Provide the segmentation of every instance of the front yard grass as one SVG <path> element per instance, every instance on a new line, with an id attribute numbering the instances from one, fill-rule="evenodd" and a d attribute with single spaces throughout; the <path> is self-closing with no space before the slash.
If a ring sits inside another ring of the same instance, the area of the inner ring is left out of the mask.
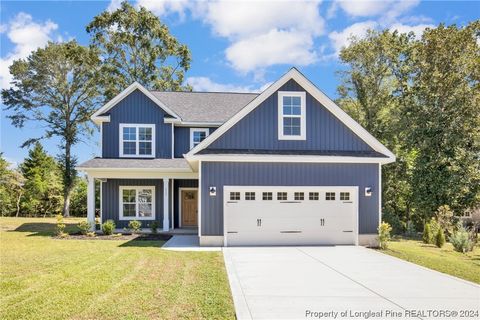
<path id="1" fill-rule="evenodd" d="M 480 247 L 475 247 L 474 251 L 464 254 L 454 251 L 453 246 L 447 242 L 443 248 L 438 248 L 433 245 L 424 244 L 422 241 L 406 239 L 397 239 L 389 242 L 389 248 L 380 252 L 382 252 L 423 266 L 432 269 L 454 276 L 480 284 Z"/>
<path id="2" fill-rule="evenodd" d="M 234 309 L 221 252 L 177 252 L 162 250 L 163 241 L 108 240 L 64 240 L 51 238 L 55 227 L 55 218 L 0 218 L 0 319 L 221 319 L 235 318 Z M 65 219 L 68 231 L 75 231 L 79 219 Z"/>

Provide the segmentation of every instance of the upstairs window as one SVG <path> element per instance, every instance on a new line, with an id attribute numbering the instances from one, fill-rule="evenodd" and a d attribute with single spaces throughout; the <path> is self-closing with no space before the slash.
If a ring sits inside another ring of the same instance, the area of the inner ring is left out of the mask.
<path id="1" fill-rule="evenodd" d="M 305 104 L 306 96 L 305 92 L 292 92 L 278 91 L 278 140 L 306 140 L 306 112 Z"/>
<path id="2" fill-rule="evenodd" d="M 155 124 L 120 124 L 120 157 L 154 157 L 155 153 Z"/>
<path id="3" fill-rule="evenodd" d="M 192 149 L 204 140 L 209 134 L 209 129 L 207 128 L 191 128 L 190 131 L 190 149 Z"/>

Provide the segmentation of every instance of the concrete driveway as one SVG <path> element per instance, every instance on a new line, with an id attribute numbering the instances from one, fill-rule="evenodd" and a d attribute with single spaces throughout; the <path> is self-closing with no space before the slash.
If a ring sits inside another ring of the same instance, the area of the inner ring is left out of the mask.
<path id="1" fill-rule="evenodd" d="M 347 246 L 331 247 L 254 247 L 224 248 L 224 256 L 238 319 L 245 319 L 461 319 L 480 319 L 480 286 L 472 283 L 406 262 L 363 247 Z"/>

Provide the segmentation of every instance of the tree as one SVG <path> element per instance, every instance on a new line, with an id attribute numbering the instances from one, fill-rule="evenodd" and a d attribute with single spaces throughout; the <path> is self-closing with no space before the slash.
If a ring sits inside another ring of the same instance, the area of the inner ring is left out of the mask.
<path id="1" fill-rule="evenodd" d="M 408 147 L 417 152 L 411 185 L 415 185 L 414 201 L 420 215 L 426 218 L 431 217 L 440 206 L 448 204 L 453 211 L 460 213 L 477 205 L 480 201 L 480 49 L 478 39 L 480 32 L 480 21 L 476 21 L 464 27 L 459 28 L 454 25 L 447 27 L 441 25 L 435 29 L 426 30 L 420 40 L 416 42 L 408 58 L 411 71 L 411 78 L 404 96 L 407 106 L 405 114 L 405 126 L 408 126 Z"/>
<path id="2" fill-rule="evenodd" d="M 43 136 L 29 139 L 21 147 L 28 146 L 38 140 L 55 137 L 60 138 L 60 145 L 62 152 L 59 156 L 63 182 L 63 193 L 64 197 L 63 214 L 69 217 L 69 211 L 71 192 L 75 184 L 77 173 L 75 169 L 76 158 L 72 154 L 72 147 L 81 140 L 82 136 L 92 133 L 90 117 L 98 103 L 101 83 L 99 78 L 100 60 L 96 49 L 80 46 L 75 40 L 64 43 L 55 43 L 49 42 L 45 48 L 40 48 L 30 54 L 28 58 L 14 61 L 10 68 L 13 79 L 10 88 L 2 90 L 2 97 L 7 110 L 13 113 L 7 116 L 11 120 L 13 125 L 20 128 L 28 121 L 35 121 L 45 126 L 45 132 Z"/>
<path id="3" fill-rule="evenodd" d="M 190 87 L 183 87 L 184 74 L 190 67 L 191 58 L 189 49 L 170 34 L 168 27 L 161 22 L 153 13 L 143 7 L 136 9 L 125 0 L 119 9 L 112 12 L 106 11 L 97 16 L 93 20 L 86 28 L 87 32 L 91 35 L 91 44 L 101 50 L 103 64 L 102 68 L 106 81 L 104 96 L 107 101 L 134 82 L 137 81 L 147 88 L 157 90 L 190 90 Z"/>
<path id="4" fill-rule="evenodd" d="M 10 165 L 4 158 L 2 153 L 0 153 L 0 214 L 3 216 L 8 216 L 15 212 L 16 202 L 15 195 L 14 195 L 12 186 L 11 186 L 13 171 L 10 167 Z"/>
<path id="5" fill-rule="evenodd" d="M 63 200 L 62 193 L 62 187 L 61 174 L 58 165 L 53 157 L 49 156 L 44 150 L 41 144 L 37 141 L 29 152 L 28 156 L 20 166 L 20 170 L 25 178 L 25 200 L 22 206 L 24 211 L 30 214 L 35 215 L 40 214 L 44 216 L 54 214 L 61 212 L 61 204 Z"/>

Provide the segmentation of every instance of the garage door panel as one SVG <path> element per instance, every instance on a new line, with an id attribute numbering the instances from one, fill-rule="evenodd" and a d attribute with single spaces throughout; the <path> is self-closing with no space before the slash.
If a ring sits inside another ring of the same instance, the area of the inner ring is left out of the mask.
<path id="1" fill-rule="evenodd" d="M 230 201 L 226 198 L 224 208 L 227 245 L 259 245 L 342 244 L 354 244 L 356 237 L 356 220 L 357 208 L 356 197 L 357 187 L 225 187 L 224 193 L 227 198 L 232 191 L 237 195 L 236 201 Z M 277 200 L 276 192 L 287 192 L 287 199 Z M 315 200 L 308 196 L 311 191 L 316 195 Z M 343 192 L 342 197 L 347 199 L 340 200 L 340 192 Z M 302 200 L 295 197 L 303 194 Z M 269 193 L 269 198 L 265 199 L 265 193 Z M 327 199 L 327 192 L 330 192 L 330 199 Z"/>

